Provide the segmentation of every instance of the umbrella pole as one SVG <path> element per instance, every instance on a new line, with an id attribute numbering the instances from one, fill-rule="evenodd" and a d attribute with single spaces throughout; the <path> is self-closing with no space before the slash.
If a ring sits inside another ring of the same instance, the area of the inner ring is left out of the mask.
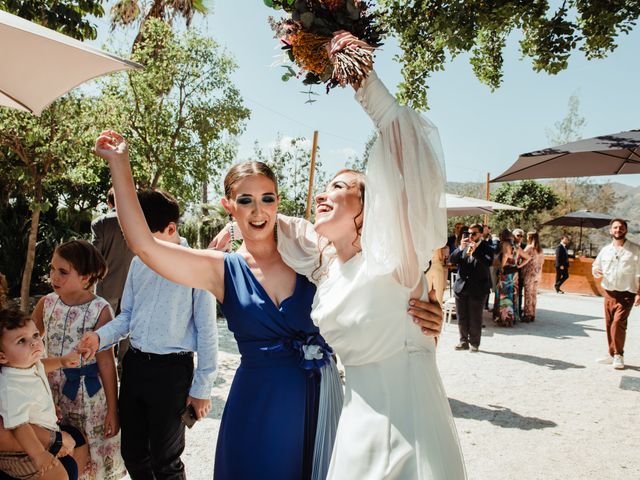
<path id="1" fill-rule="evenodd" d="M 581 222 L 580 226 L 579 243 L 578 251 L 581 251 L 582 232 L 583 228 L 583 222 Z"/>

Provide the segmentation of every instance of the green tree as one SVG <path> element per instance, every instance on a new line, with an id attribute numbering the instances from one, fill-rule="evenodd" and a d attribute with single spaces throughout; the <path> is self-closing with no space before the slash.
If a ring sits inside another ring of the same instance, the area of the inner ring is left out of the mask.
<path id="1" fill-rule="evenodd" d="M 201 201 L 202 187 L 212 175 L 221 171 L 231 160 L 235 152 L 234 136 L 242 132 L 250 112 L 244 106 L 239 92 L 229 77 L 236 67 L 232 58 L 219 50 L 215 41 L 190 30 L 178 36 L 167 24 L 152 18 L 143 29 L 144 39 L 132 55 L 132 59 L 145 65 L 144 70 L 126 73 L 126 82 L 114 76 L 104 87 L 103 124 L 110 124 L 122 131 L 128 140 L 132 154 L 132 167 L 138 186 L 150 188 L 161 187 L 170 191 L 183 203 Z"/>
<path id="2" fill-rule="evenodd" d="M 471 53 L 470 62 L 477 78 L 494 90 L 501 86 L 503 73 L 503 53 L 507 39 L 512 32 L 518 31 L 522 34 L 519 43 L 522 56 L 531 58 L 534 71 L 555 74 L 567 68 L 570 56 L 575 49 L 582 51 L 588 59 L 604 58 L 617 47 L 618 34 L 630 32 L 640 14 L 640 2 L 633 0 L 568 0 L 552 7 L 547 0 L 521 1 L 462 0 L 446 2 L 434 0 L 378 0 L 381 24 L 398 37 L 402 52 L 397 59 L 402 63 L 404 80 L 400 85 L 398 96 L 402 102 L 419 109 L 428 108 L 427 96 L 428 78 L 434 72 L 443 70 L 447 60 L 465 52 Z"/>
<path id="3" fill-rule="evenodd" d="M 188 28 L 193 18 L 196 13 L 205 14 L 208 12 L 204 0 L 153 0 L 150 2 L 143 0 L 118 0 L 113 6 L 111 10 L 111 26 L 113 30 L 119 26 L 127 26 L 139 21 L 139 30 L 133 44 L 133 49 L 135 49 L 142 39 L 143 31 L 149 20 L 155 19 L 171 25 L 176 17 L 183 18 Z"/>
<path id="4" fill-rule="evenodd" d="M 99 17 L 104 16 L 103 0 L 0 0 L 0 9 L 34 22 L 80 40 L 95 39 L 97 34 L 96 26 L 84 17 L 90 16 Z"/>
<path id="5" fill-rule="evenodd" d="M 277 176 L 279 192 L 281 199 L 279 211 L 286 215 L 304 217 L 306 210 L 311 154 L 310 142 L 305 137 L 297 137 L 284 142 L 278 135 L 274 146 L 266 150 L 256 142 L 254 146 L 254 156 L 256 160 L 266 163 L 273 169 Z M 313 191 L 314 195 L 324 189 L 326 182 L 326 175 L 322 168 L 322 164 L 319 159 L 319 153 L 316 157 L 316 168 Z"/>
<path id="6" fill-rule="evenodd" d="M 556 122 L 553 129 L 546 129 L 546 135 L 552 146 L 557 146 L 576 141 L 582 139 L 582 130 L 586 124 L 586 118 L 579 113 L 580 101 L 578 94 L 572 94 L 568 101 L 568 108 L 566 116 L 560 121 Z"/>
<path id="7" fill-rule="evenodd" d="M 506 183 L 491 194 L 491 199 L 498 202 L 520 207 L 525 210 L 520 211 L 502 210 L 492 216 L 493 230 L 498 233 L 503 227 L 511 230 L 515 228 L 521 228 L 525 230 L 539 228 L 541 215 L 545 212 L 554 208 L 558 202 L 558 195 L 549 187 L 532 180 L 526 180 L 520 182 Z"/>
<path id="8" fill-rule="evenodd" d="M 11 217 L 16 221 L 7 223 L 13 225 L 15 238 L 20 237 L 20 232 L 27 232 L 26 253 L 20 291 L 22 308 L 26 308 L 36 253 L 36 245 L 42 213 L 47 217 L 49 206 L 58 204 L 57 188 L 63 183 L 70 187 L 74 179 L 82 178 L 85 185 L 92 169 L 79 171 L 79 155 L 91 150 L 79 147 L 92 131 L 94 115 L 85 115 L 90 102 L 82 97 L 71 96 L 54 104 L 38 118 L 22 113 L 0 110 L 0 178 L 2 182 L 0 204 L 4 220 Z M 100 17 L 104 15 L 103 0 L 0 0 L 0 8 L 14 14 L 80 40 L 95 39 L 97 34 L 96 26 L 89 20 L 88 16 Z M 30 221 L 23 225 L 19 219 L 23 217 L 16 215 L 24 201 L 27 205 L 25 212 L 30 211 Z M 56 233 L 56 222 L 48 220 L 49 233 Z M 6 245 L 2 245 L 3 252 L 13 251 Z M 74 201 L 69 197 L 70 204 Z"/>
<path id="9" fill-rule="evenodd" d="M 87 159 L 97 132 L 95 126 L 94 100 L 76 94 L 67 96 L 55 102 L 38 117 L 22 112 L 0 108 L 0 156 L 6 163 L 2 163 L 2 169 L 8 171 L 2 175 L 18 179 L 19 190 L 15 194 L 23 196 L 28 200 L 31 214 L 25 264 L 22 274 L 20 294 L 22 309 L 27 310 L 41 214 L 47 211 L 58 199 L 54 196 L 53 202 L 46 196 L 46 190 L 59 181 L 69 182 L 88 176 L 91 168 L 87 168 Z"/>

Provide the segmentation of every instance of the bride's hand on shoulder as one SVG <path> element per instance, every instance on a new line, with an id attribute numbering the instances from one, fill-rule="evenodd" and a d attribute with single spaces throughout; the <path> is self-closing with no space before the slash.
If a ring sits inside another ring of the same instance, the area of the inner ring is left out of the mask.
<path id="1" fill-rule="evenodd" d="M 96 155 L 108 161 L 128 161 L 129 157 L 127 144 L 123 136 L 112 130 L 104 130 L 96 140 L 94 151 Z"/>
<path id="2" fill-rule="evenodd" d="M 410 298 L 408 312 L 413 318 L 414 323 L 419 327 L 424 335 L 429 336 L 438 336 L 441 331 L 443 320 L 443 314 L 441 304 L 436 300 L 435 290 L 429 291 L 429 301 L 424 301 L 417 298 Z"/>
<path id="3" fill-rule="evenodd" d="M 207 248 L 209 249 L 227 252 L 232 252 L 233 242 L 242 239 L 242 235 L 240 230 L 235 222 L 230 222 L 212 239 Z"/>

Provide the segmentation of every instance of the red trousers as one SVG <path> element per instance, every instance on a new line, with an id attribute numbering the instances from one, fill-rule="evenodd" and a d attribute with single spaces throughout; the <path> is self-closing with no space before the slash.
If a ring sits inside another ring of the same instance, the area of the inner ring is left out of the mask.
<path id="1" fill-rule="evenodd" d="M 626 336 L 627 322 L 628 317 L 634 304 L 635 294 L 630 292 L 611 291 L 605 290 L 605 301 L 604 305 L 606 329 L 610 355 L 623 355 Z"/>

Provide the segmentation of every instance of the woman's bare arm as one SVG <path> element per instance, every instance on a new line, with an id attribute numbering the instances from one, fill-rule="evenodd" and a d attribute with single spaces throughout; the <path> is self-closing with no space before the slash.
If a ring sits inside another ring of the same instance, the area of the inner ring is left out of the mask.
<path id="1" fill-rule="evenodd" d="M 129 247 L 145 264 L 164 277 L 177 283 L 210 291 L 221 302 L 224 292 L 224 253 L 211 250 L 195 250 L 154 238 L 148 227 L 137 197 L 131 171 L 127 144 L 122 136 L 112 130 L 105 130 L 96 141 L 95 154 L 108 161 L 111 172 L 116 198 L 118 218 Z"/>

